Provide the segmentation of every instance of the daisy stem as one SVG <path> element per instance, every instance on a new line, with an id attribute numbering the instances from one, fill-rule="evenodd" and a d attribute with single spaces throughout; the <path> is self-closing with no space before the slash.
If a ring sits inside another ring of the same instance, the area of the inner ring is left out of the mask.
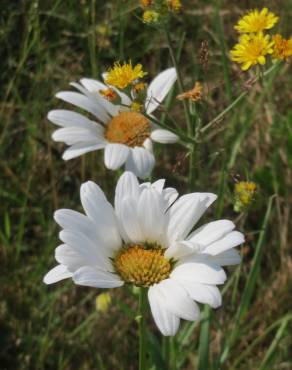
<path id="1" fill-rule="evenodd" d="M 147 291 L 146 289 L 141 287 L 140 289 L 139 296 L 139 310 L 138 314 L 139 332 L 139 370 L 146 370 L 146 327 L 145 323 L 146 307 L 146 297 Z"/>
<path id="2" fill-rule="evenodd" d="M 168 45 L 170 54 L 172 61 L 177 73 L 177 79 L 180 92 L 182 93 L 186 90 L 184 88 L 182 76 L 178 65 L 174 50 L 172 44 L 170 33 L 166 25 L 165 30 L 165 32 Z M 182 100 L 183 105 L 186 118 L 188 133 L 190 134 L 192 131 L 192 122 L 188 106 L 185 100 Z"/>

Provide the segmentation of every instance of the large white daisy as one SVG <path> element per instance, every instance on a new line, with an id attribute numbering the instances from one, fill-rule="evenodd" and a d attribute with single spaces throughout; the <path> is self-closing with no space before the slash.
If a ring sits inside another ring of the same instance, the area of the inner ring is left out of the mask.
<path id="1" fill-rule="evenodd" d="M 152 148 L 152 140 L 163 144 L 177 142 L 178 136 L 167 130 L 158 128 L 143 115 L 143 110 L 149 117 L 163 100 L 170 90 L 177 79 L 175 68 L 170 68 L 160 73 L 150 84 L 145 92 L 144 105 L 141 112 L 133 111 L 133 102 L 135 105 L 135 93 L 128 91 L 128 95 L 124 92 L 109 86 L 97 80 L 85 78 L 81 79 L 80 83 L 70 83 L 80 92 L 64 91 L 57 93 L 56 97 L 81 109 L 93 115 L 94 121 L 79 113 L 68 110 L 53 110 L 48 113 L 48 119 L 53 123 L 62 127 L 53 133 L 52 138 L 58 142 L 63 142 L 70 147 L 63 153 L 63 159 L 68 160 L 94 150 L 104 149 L 104 161 L 107 168 L 115 170 L 125 164 L 127 170 L 142 178 L 148 177 L 154 166 L 155 160 Z M 108 100 L 101 92 L 112 91 L 118 96 L 117 105 Z M 103 75 L 106 81 L 106 74 Z"/>
<path id="2" fill-rule="evenodd" d="M 93 182 L 86 182 L 81 186 L 80 197 L 86 215 L 65 208 L 55 212 L 55 220 L 63 228 L 59 236 L 63 243 L 55 251 L 55 257 L 58 263 L 44 278 L 45 283 L 49 284 L 71 277 L 76 284 L 99 288 L 110 288 L 119 287 L 126 283 L 149 288 L 148 297 L 153 317 L 162 334 L 170 336 L 177 332 L 181 318 L 187 320 L 198 320 L 200 316 L 199 308 L 196 302 L 207 304 L 215 308 L 221 305 L 221 295 L 217 285 L 225 283 L 226 275 L 221 266 L 239 264 L 241 255 L 233 248 L 244 242 L 243 234 L 234 230 L 235 226 L 230 220 L 219 220 L 208 223 L 193 231 L 193 227 L 217 196 L 211 193 L 193 193 L 178 197 L 177 191 L 172 188 L 164 188 L 164 180 L 159 180 L 152 184 L 148 183 L 139 184 L 137 178 L 130 172 L 126 172 L 120 178 L 116 188 L 114 209 L 107 200 L 102 190 Z"/>

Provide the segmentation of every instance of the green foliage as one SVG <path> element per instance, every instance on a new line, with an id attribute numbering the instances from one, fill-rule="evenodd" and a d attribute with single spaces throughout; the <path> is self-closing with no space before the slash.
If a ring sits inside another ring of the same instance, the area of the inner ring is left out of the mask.
<path id="1" fill-rule="evenodd" d="M 17 2 L 4 0 L 1 7 L 0 34 L 1 47 L 0 134 L 0 213 L 1 217 L 0 230 L 1 285 L 0 302 L 0 367 L 8 370 L 77 369 L 87 370 L 98 369 L 135 370 L 138 365 L 138 344 L 136 314 L 137 298 L 130 289 L 112 291 L 112 302 L 107 312 L 96 312 L 94 299 L 102 291 L 73 286 L 69 281 L 49 288 L 42 283 L 43 275 L 54 265 L 53 252 L 58 243 L 58 230 L 52 219 L 53 211 L 59 208 L 77 208 L 80 183 L 89 179 L 96 180 L 112 199 L 117 175 L 105 169 L 100 154 L 93 153 L 66 163 L 61 159 L 62 147 L 51 140 L 52 126 L 46 119 L 47 111 L 62 105 L 53 96 L 58 90 L 68 88 L 69 82 L 85 76 L 98 78 L 115 60 L 141 62 L 150 77 L 172 64 L 164 34 L 140 22 L 141 12 L 136 1 L 82 1 L 38 0 Z M 175 14 L 171 20 L 170 34 L 184 86 L 190 89 L 198 79 L 206 86 L 207 94 L 197 108 L 201 117 L 199 122 L 195 111 L 189 120 L 203 127 L 209 122 L 209 128 L 201 131 L 197 138 L 198 148 L 194 153 L 192 184 L 197 190 L 220 193 L 215 216 L 236 220 L 237 227 L 247 235 L 246 245 L 242 249 L 243 262 L 240 268 L 229 270 L 229 282 L 224 288 L 223 307 L 210 313 L 202 307 L 202 324 L 184 322 L 173 340 L 162 339 L 149 316 L 146 323 L 151 329 L 147 338 L 149 345 L 148 362 L 153 370 L 201 369 L 207 369 L 268 370 L 291 369 L 291 296 L 292 292 L 291 271 L 292 262 L 288 236 L 291 220 L 291 175 L 292 153 L 291 68 L 285 64 L 263 82 L 259 81 L 251 88 L 246 83 L 248 77 L 228 61 L 228 52 L 236 37 L 233 27 L 239 12 L 245 10 L 246 2 L 185 0 L 183 12 Z M 176 186 L 180 192 L 188 191 L 187 151 L 182 146 L 157 147 L 158 163 L 152 178 L 167 178 L 169 186 Z M 236 214 L 233 209 L 234 176 L 255 181 L 260 188 L 260 202 L 245 214 Z M 170 110 L 179 129 L 186 129 L 182 104 L 175 101 L 176 90 L 167 102 L 162 117 L 165 124 Z M 291 1 L 269 1 L 269 6 L 282 15 L 281 30 L 288 35 L 292 11 Z M 240 94 L 245 95 L 223 117 L 219 114 Z M 201 64 L 202 41 L 207 41 L 207 63 Z M 249 7 L 259 6 L 267 2 L 250 2 Z"/>

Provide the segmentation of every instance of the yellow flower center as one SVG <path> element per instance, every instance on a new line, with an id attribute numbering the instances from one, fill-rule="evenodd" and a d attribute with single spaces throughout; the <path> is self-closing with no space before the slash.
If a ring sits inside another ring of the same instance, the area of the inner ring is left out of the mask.
<path id="1" fill-rule="evenodd" d="M 125 63 L 122 65 L 119 63 L 115 63 L 113 67 L 108 72 L 105 79 L 106 84 L 114 86 L 120 89 L 124 89 L 130 85 L 131 84 L 135 82 L 140 78 L 143 78 L 146 74 L 143 70 L 141 64 L 138 64 L 133 67 L 130 61 L 129 63 Z"/>
<path id="2" fill-rule="evenodd" d="M 120 143 L 132 147 L 138 146 L 142 146 L 144 142 L 150 135 L 150 124 L 147 118 L 140 113 L 131 111 L 129 112 L 121 112 L 110 121 L 106 129 L 105 134 L 106 139 L 110 142 L 115 143 Z"/>
<path id="3" fill-rule="evenodd" d="M 117 272 L 125 282 L 133 284 L 140 287 L 148 287 L 161 281 L 169 277 L 171 270 L 171 262 L 164 257 L 164 251 L 160 246 L 154 245 L 149 249 L 142 245 L 130 245 L 121 251 L 114 260 L 114 265 Z"/>

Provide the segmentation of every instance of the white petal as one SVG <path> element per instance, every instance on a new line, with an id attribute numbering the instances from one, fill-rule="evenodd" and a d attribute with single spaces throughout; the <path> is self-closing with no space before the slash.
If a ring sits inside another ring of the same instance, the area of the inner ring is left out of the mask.
<path id="1" fill-rule="evenodd" d="M 163 195 L 167 205 L 167 208 L 173 204 L 177 198 L 178 197 L 178 193 L 176 189 L 172 188 L 167 188 L 163 190 Z"/>
<path id="2" fill-rule="evenodd" d="M 68 271 L 73 272 L 74 272 L 81 267 L 87 265 L 91 263 L 91 259 L 86 259 L 75 250 L 69 246 L 65 244 L 62 244 L 55 249 L 55 258 L 57 262 L 67 267 Z"/>
<path id="3" fill-rule="evenodd" d="M 102 190 L 92 181 L 88 181 L 81 186 L 80 192 L 81 202 L 84 209 L 90 220 L 94 223 L 97 234 L 100 242 L 109 252 L 115 250 L 119 248 L 121 244 L 121 239 L 119 233 L 118 226 L 115 214 L 113 208 L 106 198 Z"/>
<path id="4" fill-rule="evenodd" d="M 102 149 L 104 148 L 106 144 L 102 143 L 97 144 L 96 142 L 88 142 L 84 143 L 78 143 L 71 146 L 64 152 L 62 158 L 65 160 L 69 160 L 77 157 L 89 152 L 97 150 Z"/>
<path id="5" fill-rule="evenodd" d="M 63 265 L 58 265 L 52 269 L 47 273 L 43 279 L 43 282 L 47 284 L 51 284 L 67 278 L 72 277 L 72 273 L 68 271 L 67 267 Z"/>
<path id="6" fill-rule="evenodd" d="M 74 87 L 87 97 L 92 103 L 98 107 L 100 113 L 99 114 L 104 117 L 104 122 L 108 122 L 111 118 L 119 113 L 118 107 L 109 102 L 108 100 L 103 98 L 99 93 L 93 93 L 88 90 L 78 83 L 72 82 L 69 84 Z"/>
<path id="7" fill-rule="evenodd" d="M 241 233 L 237 231 L 233 231 L 226 235 L 222 238 L 211 244 L 207 247 L 204 249 L 204 253 L 212 255 L 216 255 L 241 244 L 244 243 L 244 235 Z"/>
<path id="8" fill-rule="evenodd" d="M 223 269 L 218 265 L 214 263 L 208 262 L 188 262 L 179 265 L 175 267 L 171 274 L 171 278 L 176 279 L 184 280 L 192 282 L 199 282 L 199 283 L 215 285 L 222 284 L 226 281 L 226 275 Z"/>
<path id="9" fill-rule="evenodd" d="M 174 336 L 179 328 L 180 319 L 175 315 L 169 311 L 166 307 L 164 299 L 159 289 L 158 285 L 154 285 L 149 288 L 148 295 L 149 302 L 152 314 L 155 322 L 157 326 L 161 332 L 164 336 Z"/>
<path id="10" fill-rule="evenodd" d="M 168 310 L 179 317 L 183 318 L 183 319 L 192 321 L 200 319 L 200 313 L 199 309 L 197 305 L 188 295 L 185 289 L 176 281 L 172 279 L 167 279 L 160 282 L 158 286 L 163 295 L 165 300 L 165 304 Z"/>
<path id="11" fill-rule="evenodd" d="M 147 138 L 147 140 L 146 138 L 143 144 L 143 147 L 151 153 L 153 153 L 153 143 L 151 139 Z"/>
<path id="12" fill-rule="evenodd" d="M 75 283 L 79 285 L 94 287 L 99 288 L 113 288 L 122 286 L 124 284 L 117 275 L 111 273 L 98 270 L 93 268 L 89 266 L 84 266 L 79 269 L 74 273 L 72 278 Z"/>
<path id="13" fill-rule="evenodd" d="M 126 197 L 130 197 L 134 199 L 134 200 L 138 200 L 138 198 L 140 194 L 140 190 L 138 181 L 136 176 L 131 172 L 124 172 L 122 176 L 119 179 L 116 187 L 115 194 L 115 210 L 118 212 L 120 208 L 120 202 Z"/>
<path id="14" fill-rule="evenodd" d="M 197 283 L 176 279 L 184 288 L 188 293 L 191 298 L 196 301 L 205 304 L 209 304 L 211 307 L 216 308 L 222 305 L 222 299 L 221 294 L 219 290 L 216 286 Z"/>
<path id="15" fill-rule="evenodd" d="M 177 76 L 175 68 L 169 68 L 158 74 L 150 84 L 147 90 L 147 97 L 145 105 L 146 110 L 147 114 L 152 113 L 163 100 L 170 90 L 175 82 L 177 78 Z"/>
<path id="16" fill-rule="evenodd" d="M 111 271 L 113 268 L 110 260 L 111 254 L 102 243 L 101 241 L 97 239 L 94 241 L 84 234 L 83 234 L 77 230 L 69 230 L 65 229 L 59 233 L 59 237 L 65 244 L 69 246 L 80 256 L 87 261 L 91 262 L 87 264 L 93 265 L 105 270 Z"/>
<path id="17" fill-rule="evenodd" d="M 100 90 L 105 90 L 109 87 L 105 85 L 99 81 L 92 79 L 84 78 L 80 80 L 81 83 L 91 94 L 94 97 L 104 106 L 106 110 L 111 116 L 116 116 L 119 112 L 119 106 L 112 103 L 105 98 L 100 94 Z"/>
<path id="18" fill-rule="evenodd" d="M 147 188 L 142 191 L 139 199 L 138 206 L 138 215 L 139 221 L 144 238 L 145 241 L 153 242 L 157 242 L 161 244 L 165 244 L 165 209 L 163 196 L 157 191 L 153 188 Z"/>
<path id="19" fill-rule="evenodd" d="M 151 139 L 156 142 L 164 144 L 169 144 L 177 142 L 179 139 L 179 137 L 175 134 L 167 130 L 163 129 L 157 129 L 151 132 Z"/>
<path id="20" fill-rule="evenodd" d="M 85 235 L 90 239 L 97 245 L 101 245 L 105 248 L 113 251 L 119 248 L 121 244 L 121 240 L 117 229 L 116 222 L 115 218 L 110 207 L 104 212 L 104 206 L 101 206 L 100 212 L 101 212 L 103 216 L 101 221 L 95 222 L 90 219 L 86 216 L 78 212 L 68 209 L 62 209 L 55 212 L 54 217 L 57 223 L 65 229 L 68 230 L 78 231 Z"/>
<path id="21" fill-rule="evenodd" d="M 82 78 L 80 81 L 83 86 L 89 91 L 92 93 L 99 93 L 100 90 L 103 90 L 108 89 L 108 86 L 97 80 L 89 78 Z"/>
<path id="22" fill-rule="evenodd" d="M 142 233 L 139 221 L 138 219 L 137 204 L 134 198 L 130 197 L 125 197 L 122 201 L 121 205 L 119 221 L 120 221 L 121 230 L 123 231 L 123 238 L 125 242 L 130 243 L 136 243 L 144 241 L 143 233 Z"/>
<path id="23" fill-rule="evenodd" d="M 239 264 L 241 260 L 240 254 L 239 253 L 236 249 L 232 248 L 230 249 L 225 251 L 214 256 L 210 256 L 210 261 L 222 266 L 235 265 Z"/>
<path id="24" fill-rule="evenodd" d="M 108 89 L 108 86 L 99 81 L 91 79 L 92 78 L 82 78 L 80 81 L 85 88 L 86 86 L 86 89 L 94 93 L 101 91 L 99 90 L 104 90 Z M 130 106 L 131 104 L 132 103 L 130 98 L 124 93 L 115 88 L 112 89 L 120 96 L 122 104 Z M 120 108 L 119 105 L 118 108 Z"/>
<path id="25" fill-rule="evenodd" d="M 82 205 L 87 215 L 93 222 L 98 222 L 97 218 L 100 214 L 98 209 L 101 204 L 108 203 L 105 195 L 101 188 L 96 184 L 92 181 L 86 181 L 88 182 L 82 184 L 80 190 L 80 197 Z"/>
<path id="26" fill-rule="evenodd" d="M 77 230 L 83 233 L 93 239 L 97 236 L 96 228 L 93 222 L 85 215 L 70 209 L 62 209 L 55 211 L 54 216 L 55 221 L 64 229 Z"/>
<path id="27" fill-rule="evenodd" d="M 84 143 L 88 143 L 105 144 L 106 142 L 104 138 L 97 135 L 97 133 L 92 129 L 83 128 L 79 127 L 65 127 L 67 128 L 62 128 L 55 131 L 52 135 L 52 139 L 57 142 L 63 142 L 67 144 L 67 145 L 71 145 L 82 142 Z"/>
<path id="28" fill-rule="evenodd" d="M 88 112 L 93 114 L 94 115 L 101 121 L 104 123 L 108 122 L 110 118 L 106 112 L 104 108 L 95 103 L 90 99 L 86 96 L 80 93 L 73 92 L 69 91 L 64 91 L 56 94 L 56 97 L 64 101 L 74 105 L 83 109 Z"/>
<path id="29" fill-rule="evenodd" d="M 165 183 L 165 179 L 161 179 L 159 180 L 158 180 L 153 183 L 152 182 L 152 187 L 160 193 L 162 193 Z"/>
<path id="30" fill-rule="evenodd" d="M 128 157 L 130 150 L 126 145 L 118 144 L 113 143 L 115 144 L 107 144 L 106 148 L 105 149 L 104 158 L 105 164 L 108 169 L 115 170 L 119 168 L 124 164 Z"/>
<path id="31" fill-rule="evenodd" d="M 170 208 L 167 213 L 170 219 L 168 229 L 168 235 L 170 243 L 176 240 L 180 239 L 184 239 L 209 206 L 210 206 L 217 197 L 215 194 L 209 193 L 193 193 L 182 196 L 178 199 Z"/>
<path id="32" fill-rule="evenodd" d="M 104 130 L 102 126 L 93 121 L 92 121 L 83 115 L 69 110 L 65 110 L 59 109 L 61 110 L 53 110 L 48 113 L 47 118 L 53 123 L 59 126 L 64 127 L 80 127 L 90 129 L 97 129 L 103 133 Z"/>
<path id="33" fill-rule="evenodd" d="M 172 258 L 176 259 L 174 260 L 180 259 L 185 256 L 191 254 L 193 254 L 195 251 L 194 247 L 192 244 L 185 241 L 175 241 L 166 249 L 165 253 L 165 257 L 169 259 Z"/>
<path id="34" fill-rule="evenodd" d="M 196 230 L 191 234 L 189 236 L 187 240 L 195 244 L 198 244 L 202 246 L 206 246 L 221 238 L 228 233 L 232 231 L 235 227 L 234 223 L 228 220 L 220 220 L 214 221 L 209 223 L 202 226 Z"/>
<path id="35" fill-rule="evenodd" d="M 132 172 L 137 176 L 140 178 L 145 178 L 149 176 L 153 168 L 155 163 L 155 159 L 152 153 L 141 147 L 136 147 L 133 149 L 131 149 L 128 158 L 126 162 L 126 168 L 127 170 Z"/>

